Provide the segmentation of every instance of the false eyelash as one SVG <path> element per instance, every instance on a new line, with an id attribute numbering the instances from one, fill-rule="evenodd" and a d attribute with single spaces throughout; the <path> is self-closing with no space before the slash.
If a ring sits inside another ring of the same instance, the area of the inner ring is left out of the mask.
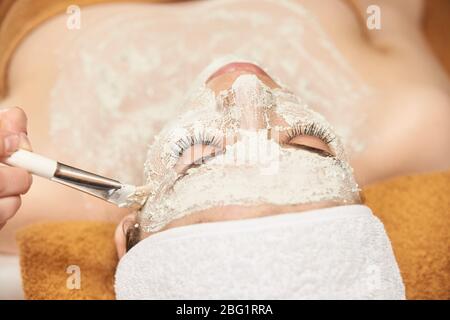
<path id="1" fill-rule="evenodd" d="M 172 157 L 177 159 L 181 157 L 184 152 L 191 147 L 195 145 L 211 145 L 215 146 L 219 148 L 222 147 L 222 136 L 214 135 L 204 131 L 199 132 L 197 131 L 192 135 L 181 138 L 176 142 L 173 145 L 171 149 L 172 153 L 171 154 Z"/>
<path id="2" fill-rule="evenodd" d="M 324 143 L 329 144 L 335 139 L 335 136 L 332 134 L 325 128 L 315 123 L 304 124 L 298 123 L 290 128 L 287 132 L 287 136 L 291 139 L 298 136 L 302 135 L 313 136 L 321 139 Z"/>

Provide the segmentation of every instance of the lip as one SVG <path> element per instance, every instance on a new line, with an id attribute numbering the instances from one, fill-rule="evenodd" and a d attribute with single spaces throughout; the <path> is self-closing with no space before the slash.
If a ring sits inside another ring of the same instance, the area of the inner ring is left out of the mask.
<path id="1" fill-rule="evenodd" d="M 245 73 L 245 72 L 253 74 L 270 78 L 270 77 L 263 69 L 256 65 L 252 63 L 242 62 L 234 62 L 225 65 L 220 68 L 211 75 L 206 81 L 206 83 L 224 74 L 234 72 L 241 72 Z"/>

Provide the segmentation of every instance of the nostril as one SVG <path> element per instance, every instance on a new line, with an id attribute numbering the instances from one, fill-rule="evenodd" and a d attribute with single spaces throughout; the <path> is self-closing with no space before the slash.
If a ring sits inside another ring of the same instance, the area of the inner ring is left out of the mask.
<path id="1" fill-rule="evenodd" d="M 205 82 L 205 85 L 209 88 L 214 91 L 216 95 L 222 91 L 230 88 L 235 80 L 242 75 L 246 74 L 255 76 L 262 82 L 267 86 L 272 89 L 281 87 L 263 70 L 263 69 L 256 65 L 252 63 L 240 62 L 234 62 L 236 63 L 231 63 L 222 67 L 211 75 Z"/>

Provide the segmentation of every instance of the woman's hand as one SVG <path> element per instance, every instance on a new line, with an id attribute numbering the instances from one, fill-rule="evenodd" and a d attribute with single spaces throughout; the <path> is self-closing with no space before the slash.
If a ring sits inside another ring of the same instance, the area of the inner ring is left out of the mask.
<path id="1" fill-rule="evenodd" d="M 21 204 L 21 195 L 25 194 L 30 188 L 32 181 L 32 177 L 27 171 L 23 169 L 0 165 L 0 229 L 6 224 L 7 220 L 14 216 Z M 0 159 L 7 157 L 20 148 L 31 151 L 31 146 L 27 137 L 27 119 L 23 110 L 16 107 L 0 110 Z"/>

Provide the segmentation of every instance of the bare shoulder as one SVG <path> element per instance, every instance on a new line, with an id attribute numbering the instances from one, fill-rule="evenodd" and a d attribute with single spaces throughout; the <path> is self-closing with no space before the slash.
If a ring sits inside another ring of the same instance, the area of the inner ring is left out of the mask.
<path id="1" fill-rule="evenodd" d="M 446 169 L 450 168 L 450 93 L 436 88 L 425 88 L 417 93 L 416 93 L 418 101 L 423 106 L 413 111 L 417 113 L 416 118 L 417 124 L 421 124 L 421 119 L 424 124 L 430 127 L 429 133 L 425 135 L 428 145 L 429 151 L 433 153 L 428 160 L 429 164 L 436 169 Z M 420 126 L 417 125 L 415 133 L 420 134 Z"/>
<path id="2" fill-rule="evenodd" d="M 392 94 L 376 101 L 378 111 L 372 114 L 370 126 L 370 140 L 364 152 L 351 155 L 351 160 L 359 184 L 364 185 L 391 177 L 425 172 L 440 171 L 450 169 L 450 96 L 448 92 L 433 86 L 414 86 L 397 90 Z"/>
<path id="3" fill-rule="evenodd" d="M 390 101 L 386 110 L 386 116 L 391 117 L 385 123 L 391 127 L 385 131 L 390 132 L 391 140 L 387 144 L 390 151 L 393 161 L 398 163 L 399 171 L 405 170 L 405 173 L 444 170 L 450 168 L 450 97 L 449 92 L 434 86 L 422 86 L 420 87 L 412 87 L 405 90 L 400 90 Z"/>

